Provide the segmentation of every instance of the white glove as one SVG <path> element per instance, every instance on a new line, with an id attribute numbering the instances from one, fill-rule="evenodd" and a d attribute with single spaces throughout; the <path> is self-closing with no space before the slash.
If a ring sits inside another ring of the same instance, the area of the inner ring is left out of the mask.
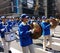
<path id="1" fill-rule="evenodd" d="M 54 25 L 52 24 L 54 23 L 50 22 L 51 25 Z"/>
<path id="2" fill-rule="evenodd" d="M 1 23 L 4 24 L 4 22 Z"/>
<path id="3" fill-rule="evenodd" d="M 30 29 L 32 30 L 28 30 L 33 34 L 34 33 L 34 29 Z"/>
<path id="4" fill-rule="evenodd" d="M 6 29 L 1 29 L 1 31 L 4 31 Z"/>

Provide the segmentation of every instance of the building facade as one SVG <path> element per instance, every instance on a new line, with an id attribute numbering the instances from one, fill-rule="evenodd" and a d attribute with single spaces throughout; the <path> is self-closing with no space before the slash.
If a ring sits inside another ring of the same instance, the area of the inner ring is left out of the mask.
<path id="1" fill-rule="evenodd" d="M 11 5 L 10 0 L 0 0 L 0 15 L 10 13 L 11 11 Z"/>
<path id="2" fill-rule="evenodd" d="M 47 0 L 47 16 L 50 17 L 51 16 L 56 17 L 56 7 L 55 0 Z"/>
<path id="3" fill-rule="evenodd" d="M 30 15 L 34 15 L 34 12 L 36 4 L 36 0 L 1 0 L 0 3 L 0 15 L 8 15 L 16 13 L 16 14 L 20 14 L 25 13 Z M 37 14 L 38 12 L 37 16 L 42 15 L 40 16 L 44 15 L 43 2 L 43 0 L 39 0 L 38 4 L 40 7 L 39 6 L 38 11 Z M 1 5 L 1 3 L 2 3 L 2 4 Z"/>
<path id="4" fill-rule="evenodd" d="M 56 8 L 55 6 L 56 11 L 56 15 L 59 19 L 60 17 L 60 0 L 55 0 L 55 2 Z"/>
<path id="5" fill-rule="evenodd" d="M 15 13 L 18 14 L 19 12 L 19 1 L 21 0 L 0 0 L 0 15 L 11 15 Z"/>
<path id="6" fill-rule="evenodd" d="M 33 15 L 41 16 L 44 15 L 48 17 L 53 16 L 55 17 L 60 15 L 60 0 L 4 0 L 0 0 L 0 15 L 9 15 L 16 14 L 21 15 L 19 14 L 25 13 L 31 15 Z M 36 12 L 35 11 L 35 9 L 37 6 L 36 4 L 38 3 L 38 5 L 40 7 L 38 7 Z M 39 1 L 37 2 L 35 1 Z M 35 13 L 35 14 L 33 13 L 35 12 Z"/>
<path id="7" fill-rule="evenodd" d="M 32 15 L 36 15 L 34 16 L 38 15 L 36 16 L 40 16 L 44 15 L 44 11 L 43 4 L 43 0 L 38 0 L 38 3 L 39 6 L 36 12 L 35 11 L 36 3 L 37 0 L 23 0 L 22 3 L 22 12 L 25 13 Z M 33 13 L 35 12 L 35 14 Z"/>

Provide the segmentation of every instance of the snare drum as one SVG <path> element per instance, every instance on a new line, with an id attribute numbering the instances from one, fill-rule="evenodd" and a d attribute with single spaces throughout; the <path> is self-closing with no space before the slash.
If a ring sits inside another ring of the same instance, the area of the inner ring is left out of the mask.
<path id="1" fill-rule="evenodd" d="M 16 34 L 13 32 L 6 32 L 5 35 L 5 41 L 8 42 L 14 41 L 16 38 Z"/>

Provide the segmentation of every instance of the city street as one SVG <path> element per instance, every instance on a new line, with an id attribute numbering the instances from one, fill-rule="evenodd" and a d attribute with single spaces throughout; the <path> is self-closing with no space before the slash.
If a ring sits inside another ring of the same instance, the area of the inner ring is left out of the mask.
<path id="1" fill-rule="evenodd" d="M 42 42 L 43 38 L 41 36 L 39 39 L 33 40 L 34 44 L 35 52 L 38 53 L 60 53 L 60 28 L 59 30 L 60 26 L 57 26 L 55 29 L 55 33 L 53 38 L 52 36 L 52 49 L 54 50 L 45 51 L 42 49 L 42 45 L 43 47 Z M 10 48 L 12 52 L 13 53 L 22 53 L 22 50 L 20 46 L 19 40 L 14 40 L 16 41 L 12 41 L 11 44 Z M 54 30 L 51 30 L 51 34 L 52 32 Z M 0 53 L 4 53 L 2 52 L 0 52 Z"/>
<path id="2" fill-rule="evenodd" d="M 32 38 L 36 38 L 38 37 L 34 37 L 37 35 L 40 36 L 40 35 L 42 36 L 37 39 L 33 39 L 33 45 L 34 49 L 35 53 L 60 53 L 60 0 L 0 0 L 0 53 L 24 53 L 22 52 L 26 53 L 34 53 L 32 49 L 33 49 L 30 45 L 31 43 L 32 45 Z M 20 43 L 20 41 L 22 45 L 26 46 L 28 47 L 25 47 L 21 48 Z M 14 40 L 9 42 L 12 44 L 10 44 L 8 42 L 9 40 Z M 50 46 L 52 47 L 50 49 L 49 45 Z M 29 47 L 29 50 L 26 48 Z M 47 35 L 51 35 L 51 37 L 49 36 Z M 52 37 L 52 42 L 51 40 Z M 47 44 L 45 43 L 48 42 Z M 8 47 L 6 46 L 9 45 Z M 32 36 L 33 34 L 34 36 Z M 19 38 L 20 36 L 20 40 Z M 48 44 L 49 46 L 47 46 Z M 53 29 L 54 28 L 56 29 Z M 47 38 L 49 39 L 46 39 Z M 5 41 L 6 40 L 8 41 Z M 9 47 L 10 46 L 10 49 Z M 30 52 L 29 51 L 30 49 Z"/>

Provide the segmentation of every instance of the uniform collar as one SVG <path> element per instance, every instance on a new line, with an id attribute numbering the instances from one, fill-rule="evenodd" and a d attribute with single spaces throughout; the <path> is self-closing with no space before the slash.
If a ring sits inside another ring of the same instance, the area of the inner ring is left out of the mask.
<path id="1" fill-rule="evenodd" d="M 22 22 L 23 25 L 26 25 L 26 23 Z"/>

